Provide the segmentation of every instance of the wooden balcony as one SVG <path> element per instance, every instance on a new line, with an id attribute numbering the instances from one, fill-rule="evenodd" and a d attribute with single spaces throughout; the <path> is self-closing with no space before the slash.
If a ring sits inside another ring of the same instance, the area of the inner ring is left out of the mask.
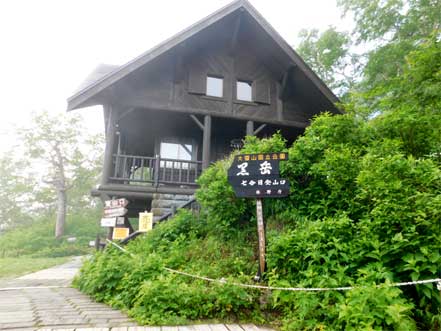
<path id="1" fill-rule="evenodd" d="M 144 185 L 156 187 L 165 185 L 180 186 L 197 186 L 196 181 L 202 171 L 202 161 L 194 161 L 174 159 L 162 158 L 159 156 L 152 157 L 129 155 L 114 154 L 113 159 L 114 169 L 113 174 L 109 179 L 114 183 L 129 185 Z"/>

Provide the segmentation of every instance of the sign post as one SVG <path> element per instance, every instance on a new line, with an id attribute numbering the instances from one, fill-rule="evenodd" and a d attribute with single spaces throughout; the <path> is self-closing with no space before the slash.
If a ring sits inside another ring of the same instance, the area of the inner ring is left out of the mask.
<path id="1" fill-rule="evenodd" d="M 228 170 L 228 180 L 232 187 L 237 197 L 250 198 L 256 198 L 256 214 L 258 235 L 259 253 L 259 267 L 256 279 L 260 281 L 264 273 L 266 265 L 265 258 L 266 251 L 265 234 L 265 230 L 262 201 L 263 198 L 278 198 L 288 196 L 290 187 L 287 179 L 280 178 L 279 163 L 288 159 L 288 153 L 263 153 L 259 154 L 252 154 L 236 155 L 232 165 Z"/>
<path id="2" fill-rule="evenodd" d="M 128 200 L 124 198 L 114 199 L 105 201 L 104 212 L 104 216 L 101 220 L 101 227 L 109 227 L 109 236 L 112 237 L 108 239 L 123 239 L 129 235 L 130 229 L 125 227 L 126 223 L 126 216 L 128 209 L 124 208 L 129 204 Z"/>
<path id="3" fill-rule="evenodd" d="M 265 231 L 263 216 L 262 199 L 257 197 L 256 202 L 256 210 L 257 226 L 258 232 L 259 254 L 259 270 L 257 276 L 260 281 L 261 278 L 265 270 L 266 264 L 265 256 L 266 254 Z"/>

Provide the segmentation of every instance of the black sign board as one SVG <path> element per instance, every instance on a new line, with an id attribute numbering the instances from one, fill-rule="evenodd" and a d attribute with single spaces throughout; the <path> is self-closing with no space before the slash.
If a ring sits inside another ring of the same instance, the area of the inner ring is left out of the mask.
<path id="1" fill-rule="evenodd" d="M 232 185 L 237 197 L 248 197 L 252 198 L 267 197 L 284 197 L 288 195 L 290 186 L 288 180 L 280 178 L 279 161 L 288 159 L 288 153 L 264 153 L 260 154 L 251 154 L 237 155 L 228 171 L 228 182 Z"/>

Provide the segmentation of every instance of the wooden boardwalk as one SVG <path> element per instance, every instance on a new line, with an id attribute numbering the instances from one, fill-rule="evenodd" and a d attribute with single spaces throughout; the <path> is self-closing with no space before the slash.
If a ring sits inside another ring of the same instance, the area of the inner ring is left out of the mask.
<path id="1" fill-rule="evenodd" d="M 47 331 L 51 330 L 78 331 L 268 331 L 269 329 L 248 324 L 205 324 L 181 326 L 142 327 L 123 313 L 104 304 L 91 301 L 89 297 L 75 289 L 69 287 L 71 280 L 82 263 L 79 258 L 69 263 L 44 270 L 12 280 L 0 282 L 0 330 L 11 331 Z"/>

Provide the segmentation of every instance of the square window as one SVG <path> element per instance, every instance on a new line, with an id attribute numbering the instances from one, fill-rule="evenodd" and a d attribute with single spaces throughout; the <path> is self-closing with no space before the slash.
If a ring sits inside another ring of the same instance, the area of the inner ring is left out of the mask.
<path id="1" fill-rule="evenodd" d="M 246 81 L 239 81 L 238 79 L 236 86 L 237 86 L 236 93 L 237 100 L 252 102 L 252 82 Z"/>
<path id="2" fill-rule="evenodd" d="M 207 96 L 219 97 L 223 97 L 223 78 L 215 77 L 211 76 L 207 76 L 206 93 Z"/>

